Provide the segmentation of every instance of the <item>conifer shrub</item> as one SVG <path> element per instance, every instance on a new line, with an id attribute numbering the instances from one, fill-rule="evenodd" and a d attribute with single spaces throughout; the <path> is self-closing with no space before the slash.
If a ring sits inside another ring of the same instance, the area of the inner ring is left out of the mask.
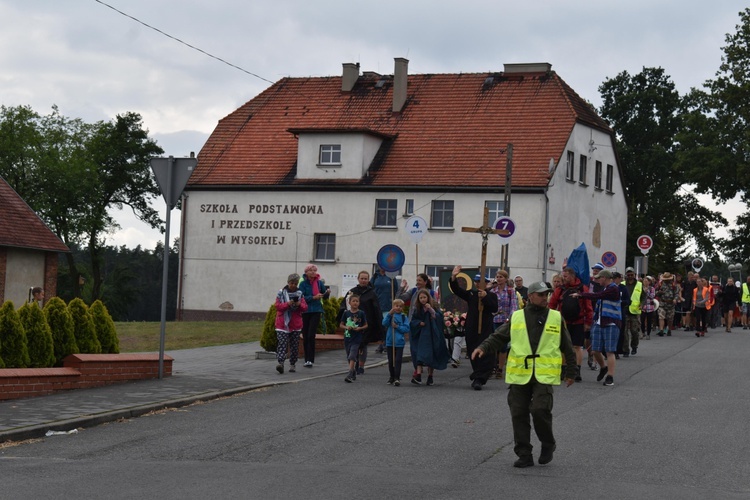
<path id="1" fill-rule="evenodd" d="M 0 354 L 7 368 L 23 368 L 28 367 L 30 362 L 28 352 L 26 335 L 18 314 L 14 306 L 12 301 L 6 301 L 0 309 Z"/>
<path id="2" fill-rule="evenodd" d="M 97 337 L 94 323 L 86 303 L 81 298 L 75 298 L 68 303 L 68 308 L 71 314 L 73 320 L 74 334 L 77 345 L 81 353 L 92 354 L 96 354 L 101 353 L 101 345 Z"/>
<path id="3" fill-rule="evenodd" d="M 337 318 L 340 305 L 343 300 L 343 297 L 332 297 L 322 301 L 323 309 L 323 314 L 317 332 L 319 334 L 335 334 L 338 327 Z"/>
<path id="4" fill-rule="evenodd" d="M 263 349 L 268 352 L 275 352 L 277 345 L 277 339 L 275 327 L 275 323 L 277 311 L 274 302 L 270 307 L 266 315 L 262 334 L 260 344 Z"/>
<path id="5" fill-rule="evenodd" d="M 35 303 L 25 303 L 18 311 L 19 317 L 26 333 L 27 343 L 30 362 L 28 366 L 34 368 L 52 367 L 55 363 L 54 344 L 51 331 L 41 308 Z"/>
<path id="6" fill-rule="evenodd" d="M 73 320 L 70 312 L 64 301 L 58 297 L 53 297 L 47 303 L 44 308 L 45 317 L 52 333 L 54 347 L 55 361 L 55 365 L 61 366 L 63 358 L 71 354 L 76 354 L 80 352 L 74 334 L 74 329 Z"/>
<path id="7" fill-rule="evenodd" d="M 97 338 L 101 346 L 101 353 L 119 353 L 119 341 L 114 322 L 106 307 L 100 300 L 96 300 L 89 309 L 94 325 Z"/>

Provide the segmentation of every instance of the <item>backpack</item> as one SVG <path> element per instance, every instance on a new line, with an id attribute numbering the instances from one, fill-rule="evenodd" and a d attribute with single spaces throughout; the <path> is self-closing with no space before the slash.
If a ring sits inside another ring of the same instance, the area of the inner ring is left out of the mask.
<path id="1" fill-rule="evenodd" d="M 575 293 L 581 293 L 581 286 L 577 287 L 567 287 L 563 290 L 560 311 L 563 318 L 566 322 L 573 322 L 579 320 L 581 312 L 580 299 L 572 296 Z"/>

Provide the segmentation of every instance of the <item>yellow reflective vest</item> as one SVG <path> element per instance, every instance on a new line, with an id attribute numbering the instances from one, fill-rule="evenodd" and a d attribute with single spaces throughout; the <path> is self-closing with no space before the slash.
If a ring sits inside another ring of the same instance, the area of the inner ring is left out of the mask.
<path id="1" fill-rule="evenodd" d="M 744 303 L 750 303 L 750 291 L 748 288 L 748 284 L 743 282 L 742 287 L 742 295 L 741 302 Z"/>
<path id="2" fill-rule="evenodd" d="M 630 314 L 635 315 L 641 315 L 641 302 L 642 284 L 640 281 L 636 281 L 634 289 L 631 295 L 631 301 L 629 306 L 629 310 Z"/>
<path id="3" fill-rule="evenodd" d="M 510 322 L 510 351 L 507 358 L 506 374 L 505 381 L 509 384 L 523 385 L 528 383 L 533 375 L 539 383 L 551 385 L 561 385 L 562 354 L 560 349 L 562 329 L 562 318 L 560 312 L 553 310 L 549 311 L 536 353 L 532 352 L 527 329 L 524 311 L 520 310 L 513 313 Z"/>

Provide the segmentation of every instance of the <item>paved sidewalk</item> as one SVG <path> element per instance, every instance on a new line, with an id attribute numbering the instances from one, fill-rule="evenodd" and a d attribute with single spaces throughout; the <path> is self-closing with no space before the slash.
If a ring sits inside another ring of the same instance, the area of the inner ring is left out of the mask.
<path id="1" fill-rule="evenodd" d="M 103 387 L 62 392 L 46 396 L 0 402 L 0 443 L 41 437 L 48 431 L 69 431 L 77 428 L 91 426 L 123 418 L 131 418 L 168 407 L 179 407 L 199 401 L 204 401 L 268 386 L 336 375 L 344 376 L 347 369 L 343 350 L 324 351 L 317 354 L 314 368 L 304 368 L 304 360 L 297 361 L 297 373 L 278 374 L 275 368 L 277 363 L 274 358 L 256 359 L 256 353 L 263 350 L 258 342 L 248 343 L 166 352 L 174 359 L 172 376 L 163 379 L 138 381 Z M 381 365 L 387 363 L 385 355 L 375 354 L 371 346 L 367 366 Z"/>

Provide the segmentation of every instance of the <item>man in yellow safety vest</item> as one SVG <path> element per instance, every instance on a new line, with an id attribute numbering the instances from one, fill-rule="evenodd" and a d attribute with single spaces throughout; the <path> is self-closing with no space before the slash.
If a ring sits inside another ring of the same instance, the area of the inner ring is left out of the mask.
<path id="1" fill-rule="evenodd" d="M 513 313 L 510 320 L 501 326 L 471 353 L 472 360 L 499 352 L 510 342 L 510 351 L 507 358 L 505 380 L 510 386 L 508 400 L 512 421 L 515 445 L 514 450 L 518 458 L 513 465 L 517 467 L 527 467 L 535 465 L 532 454 L 530 415 L 533 420 L 534 429 L 542 447 L 538 462 L 543 465 L 552 460 L 556 445 L 552 429 L 553 385 L 560 385 L 563 358 L 565 362 L 565 386 L 573 385 L 576 372 L 576 359 L 569 333 L 560 313 L 548 308 L 548 296 L 552 290 L 543 282 L 535 282 L 528 287 L 528 301 L 526 307 Z"/>

